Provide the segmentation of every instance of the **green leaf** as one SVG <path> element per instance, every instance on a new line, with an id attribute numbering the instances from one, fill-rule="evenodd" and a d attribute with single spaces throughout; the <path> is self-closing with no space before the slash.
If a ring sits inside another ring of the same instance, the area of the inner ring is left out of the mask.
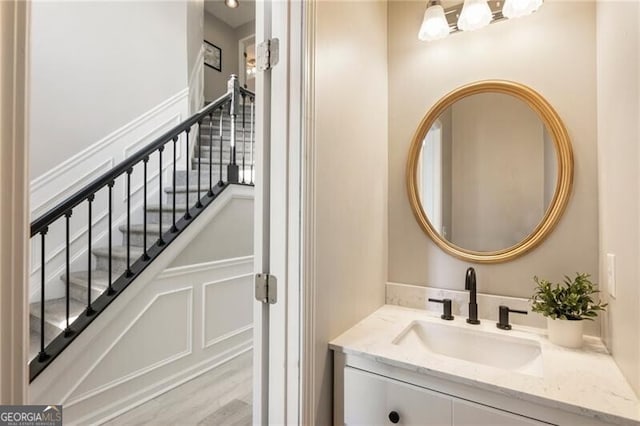
<path id="1" fill-rule="evenodd" d="M 557 318 L 575 320 L 586 319 L 591 320 L 597 316 L 597 312 L 606 310 L 607 303 L 595 302 L 592 296 L 599 293 L 595 286 L 590 280 L 590 274 L 577 273 L 573 279 L 565 275 L 563 283 L 559 284 L 554 284 L 537 276 L 533 277 L 536 287 L 534 293 L 531 297 L 532 307 L 532 311 L 540 313 L 545 316 L 555 319 Z"/>

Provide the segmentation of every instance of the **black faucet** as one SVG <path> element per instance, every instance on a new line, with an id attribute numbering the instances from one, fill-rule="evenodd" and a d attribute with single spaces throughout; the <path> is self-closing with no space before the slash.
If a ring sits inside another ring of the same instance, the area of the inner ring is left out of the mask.
<path id="1" fill-rule="evenodd" d="M 443 305 L 443 314 L 441 315 L 441 319 L 446 320 L 453 320 L 454 316 L 452 314 L 452 300 L 447 298 L 443 299 L 438 299 L 430 298 L 427 300 L 431 302 L 442 303 Z"/>
<path id="2" fill-rule="evenodd" d="M 475 271 L 473 267 L 469 267 L 466 272 L 465 286 L 465 290 L 468 290 L 470 292 L 469 305 L 468 303 L 469 316 L 466 321 L 470 324 L 480 324 L 477 315 L 477 303 L 476 282 L 476 278 Z"/>
<path id="3" fill-rule="evenodd" d="M 512 326 L 509 323 L 509 313 L 528 314 L 528 312 L 523 310 L 519 310 L 511 309 L 507 306 L 501 305 L 499 307 L 499 320 L 497 324 L 496 323 L 497 328 L 504 330 L 511 330 Z"/>

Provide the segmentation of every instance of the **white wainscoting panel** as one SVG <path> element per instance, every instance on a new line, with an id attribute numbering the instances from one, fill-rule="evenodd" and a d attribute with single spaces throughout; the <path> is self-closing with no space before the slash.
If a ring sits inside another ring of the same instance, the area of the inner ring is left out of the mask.
<path id="1" fill-rule="evenodd" d="M 253 289 L 252 274 L 250 273 L 204 284 L 203 289 L 204 293 L 202 299 L 204 316 L 203 317 L 203 336 L 202 343 L 204 349 L 237 335 L 251 330 L 253 321 L 253 303 L 242 303 L 244 301 L 253 299 Z M 227 303 L 231 300 L 238 303 Z"/>
<path id="2" fill-rule="evenodd" d="M 31 220 L 34 220 L 131 155 L 188 117 L 190 90 L 186 88 L 149 111 L 103 138 L 43 175 L 33 180 L 30 186 Z M 65 267 L 65 217 L 51 225 L 46 238 L 45 268 L 47 284 L 46 299 L 64 297 L 64 285 L 60 279 Z M 82 203 L 73 210 L 70 225 L 72 270 L 86 270 L 88 265 L 87 212 L 87 203 Z M 93 236 L 92 247 L 106 246 L 107 228 L 108 189 L 104 188 L 97 194 L 92 208 Z M 122 177 L 116 180 L 113 192 L 113 225 L 114 244 L 122 244 L 122 239 L 118 227 L 126 218 L 126 179 Z M 41 242 L 38 235 L 31 240 L 31 270 L 30 289 L 31 301 L 38 301 L 40 297 Z M 143 174 L 141 165 L 132 173 L 132 210 L 135 220 L 141 220 Z M 156 202 L 158 189 L 157 183 L 160 167 L 157 154 L 152 154 L 148 166 L 148 198 Z M 170 184 L 167 171 L 173 154 L 171 142 L 163 154 L 164 185 Z M 184 144 L 180 139 L 176 155 L 180 169 L 186 168 Z"/>
<path id="3" fill-rule="evenodd" d="M 156 272 L 146 283 L 136 282 L 122 294 L 30 386 L 31 404 L 64 404 L 65 424 L 94 424 L 104 422 L 252 349 L 252 309 L 254 300 L 252 294 L 253 256 L 223 260 L 171 268 Z M 168 256 L 163 262 L 168 265 L 171 260 Z M 193 233 L 201 232 L 194 228 Z"/>

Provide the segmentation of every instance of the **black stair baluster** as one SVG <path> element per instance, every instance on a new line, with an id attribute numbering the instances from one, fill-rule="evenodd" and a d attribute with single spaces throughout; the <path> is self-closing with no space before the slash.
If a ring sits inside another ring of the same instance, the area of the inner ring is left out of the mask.
<path id="1" fill-rule="evenodd" d="M 213 168 L 212 158 L 213 158 L 212 154 L 213 148 L 213 118 L 214 116 L 212 112 L 209 115 L 210 127 L 209 125 L 210 130 L 209 145 L 209 187 L 208 194 L 210 197 L 213 196 L 212 188 L 213 188 L 212 182 Z"/>
<path id="2" fill-rule="evenodd" d="M 246 170 L 245 165 L 245 149 L 246 145 L 245 136 L 245 114 L 246 98 L 246 94 L 242 92 L 242 149 L 242 183 L 245 184 L 245 174 Z"/>
<path id="3" fill-rule="evenodd" d="M 112 257 L 113 237 L 112 239 L 113 225 L 112 219 L 113 209 L 113 188 L 116 182 L 112 181 L 108 184 L 108 247 L 108 286 L 107 295 L 111 296 L 115 294 L 115 292 L 112 286 L 112 272 L 113 274 L 112 265 L 113 261 Z"/>
<path id="4" fill-rule="evenodd" d="M 250 130 L 250 160 L 249 158 L 250 166 L 250 183 L 253 184 L 254 182 L 254 163 L 253 157 L 254 153 L 255 121 L 254 115 L 255 99 L 254 97 L 251 97 L 250 100 L 251 117 Z"/>
<path id="5" fill-rule="evenodd" d="M 45 237 L 48 231 L 48 227 L 44 227 L 40 233 L 41 237 L 41 291 L 40 314 L 40 329 L 41 333 L 40 340 L 40 350 L 37 361 L 42 362 L 46 361 L 49 357 L 45 350 L 45 288 L 46 280 L 45 265 L 46 261 L 45 250 Z"/>
<path id="6" fill-rule="evenodd" d="M 66 251 L 65 255 L 66 279 L 65 305 L 66 321 L 66 327 L 64 331 L 64 336 L 67 337 L 71 335 L 72 333 L 69 320 L 70 314 L 70 220 L 72 213 L 71 209 L 65 214 L 66 228 Z"/>
<path id="7" fill-rule="evenodd" d="M 91 257 L 92 249 L 92 204 L 95 198 L 95 194 L 90 194 L 87 199 L 88 203 L 88 256 L 87 287 L 87 304 L 86 315 L 89 316 L 93 315 L 95 311 L 92 306 L 92 255 Z"/>
<path id="8" fill-rule="evenodd" d="M 197 194 L 197 198 L 196 207 L 202 208 L 201 197 L 201 154 L 202 147 L 201 142 L 202 132 L 201 134 L 202 128 L 202 123 L 201 119 L 198 123 L 198 141 L 197 139 L 198 147 L 197 151 L 198 153 L 198 171 Z"/>
<path id="9" fill-rule="evenodd" d="M 173 140 L 173 191 L 172 220 L 173 222 L 171 230 L 173 233 L 177 232 L 176 221 L 176 168 L 177 164 L 176 159 L 176 153 L 178 137 L 174 137 Z M 188 175 L 188 170 L 187 173 Z"/>
<path id="10" fill-rule="evenodd" d="M 224 109 L 222 105 L 220 108 L 219 127 L 219 139 L 220 143 L 219 154 L 219 182 L 220 187 L 223 183 L 223 113 Z"/>
<path id="11" fill-rule="evenodd" d="M 146 261 L 150 260 L 147 251 L 147 171 L 149 158 L 147 155 L 143 160 L 144 169 L 143 174 L 144 174 L 143 179 L 144 179 L 143 186 L 143 260 Z"/>
<path id="12" fill-rule="evenodd" d="M 189 143 L 190 127 L 185 130 L 186 134 L 185 144 L 186 148 L 185 150 L 186 154 L 185 156 L 186 170 L 186 190 L 185 197 L 186 195 L 185 206 L 186 210 L 183 217 L 187 220 L 192 219 L 189 210 L 190 206 L 189 201 L 189 187 L 190 163 Z"/>
<path id="13" fill-rule="evenodd" d="M 127 231 L 126 229 L 127 235 L 126 259 L 127 265 L 126 276 L 131 278 L 134 274 L 131 270 L 131 255 L 130 251 L 131 241 L 131 232 L 130 234 L 131 226 L 131 175 L 133 171 L 133 168 L 131 168 L 126 171 L 127 177 Z"/>
<path id="14" fill-rule="evenodd" d="M 162 210 L 163 204 L 163 196 L 164 192 L 162 184 L 163 166 L 162 159 L 162 155 L 164 150 L 164 146 L 161 146 L 158 151 L 159 153 L 159 192 L 158 190 L 159 196 L 159 229 L 160 231 L 158 241 L 158 246 L 163 246 L 165 243 L 163 237 L 162 224 L 163 208 Z"/>

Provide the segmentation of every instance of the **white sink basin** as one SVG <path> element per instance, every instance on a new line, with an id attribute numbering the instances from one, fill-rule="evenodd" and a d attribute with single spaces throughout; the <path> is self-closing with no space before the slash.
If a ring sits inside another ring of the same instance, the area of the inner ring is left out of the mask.
<path id="1" fill-rule="evenodd" d="M 397 345 L 411 351 L 425 351 L 431 354 L 439 355 L 520 373 L 542 377 L 543 373 L 542 355 L 540 345 L 537 341 L 508 335 L 508 332 L 500 334 L 479 330 L 472 330 L 460 326 L 422 321 L 414 321 L 393 340 L 393 344 Z"/>

